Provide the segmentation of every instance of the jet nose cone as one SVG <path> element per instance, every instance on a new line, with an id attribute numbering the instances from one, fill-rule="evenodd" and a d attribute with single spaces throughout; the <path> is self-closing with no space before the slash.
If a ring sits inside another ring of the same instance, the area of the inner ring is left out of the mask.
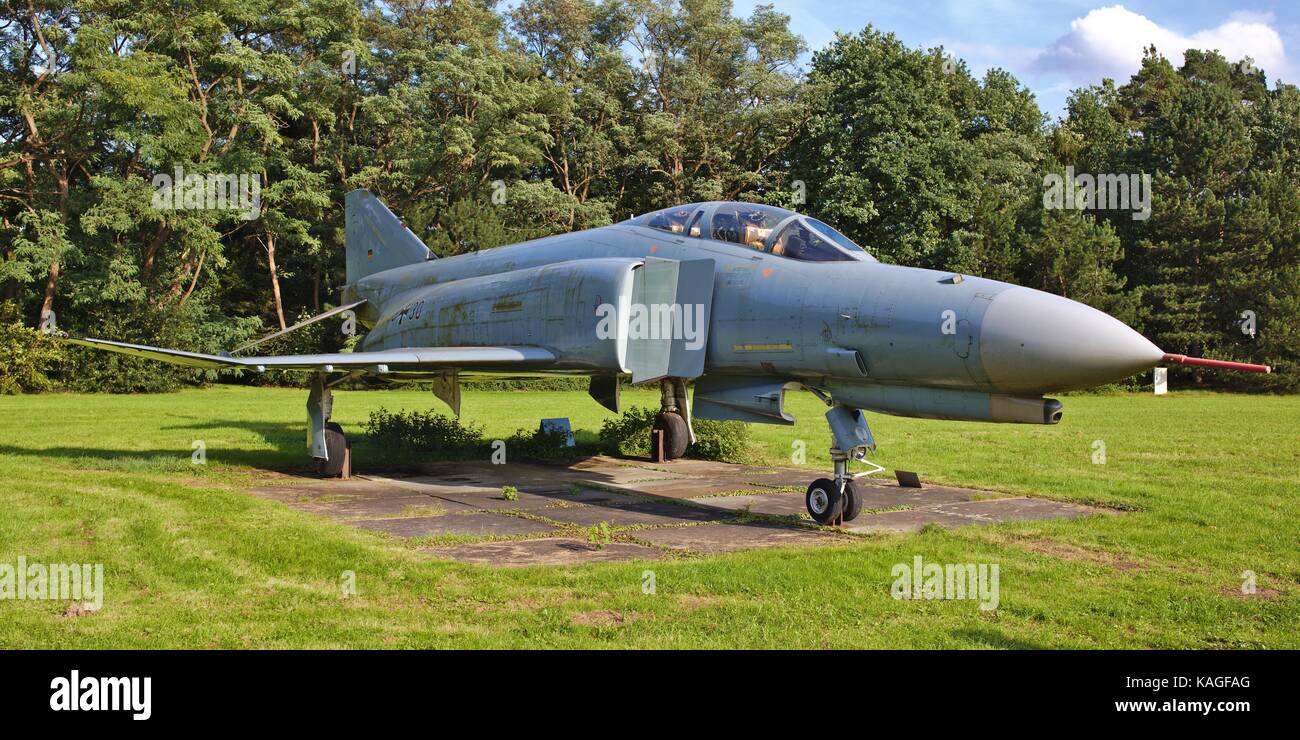
<path id="1" fill-rule="evenodd" d="M 1087 388 L 1119 380 L 1153 366 L 1162 360 L 1163 352 L 1131 328 L 1103 312 L 1066 298 L 1017 286 L 998 294 L 990 304 L 981 323 L 979 348 L 982 365 L 989 379 L 998 389 L 1013 392 L 1045 392 Z"/>

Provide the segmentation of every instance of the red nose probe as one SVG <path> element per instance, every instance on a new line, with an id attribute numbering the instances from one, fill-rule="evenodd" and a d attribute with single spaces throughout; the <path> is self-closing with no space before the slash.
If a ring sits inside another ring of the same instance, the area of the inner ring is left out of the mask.
<path id="1" fill-rule="evenodd" d="M 1163 357 L 1164 361 L 1173 363 L 1258 373 L 1271 373 L 1271 366 L 1211 359 L 1191 357 L 1179 354 L 1166 353 Z"/>

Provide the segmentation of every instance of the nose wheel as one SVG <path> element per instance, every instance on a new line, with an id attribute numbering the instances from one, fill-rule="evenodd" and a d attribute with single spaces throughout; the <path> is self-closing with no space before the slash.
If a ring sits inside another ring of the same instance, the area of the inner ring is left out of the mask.
<path id="1" fill-rule="evenodd" d="M 816 522 L 825 525 L 833 523 L 842 516 L 844 502 L 841 487 L 832 480 L 827 478 L 819 478 L 810 484 L 806 493 L 806 505 L 809 513 Z"/>
<path id="2" fill-rule="evenodd" d="M 806 494 L 806 505 L 809 513 L 818 524 L 831 525 L 852 521 L 860 515 L 863 501 L 862 485 L 852 478 L 842 478 L 839 483 L 830 478 L 819 478 L 809 485 Z"/>
<path id="3" fill-rule="evenodd" d="M 867 450 L 875 450 L 875 442 L 861 411 L 837 404 L 823 393 L 814 388 L 809 388 L 831 408 L 826 415 L 832 434 L 832 446 L 829 451 L 834 467 L 834 478 L 818 478 L 807 488 L 805 504 L 812 519 L 822 525 L 840 524 L 854 520 L 861 514 L 865 488 L 848 471 L 848 459 L 864 460 Z M 868 462 L 875 468 L 874 473 L 884 468 Z"/>

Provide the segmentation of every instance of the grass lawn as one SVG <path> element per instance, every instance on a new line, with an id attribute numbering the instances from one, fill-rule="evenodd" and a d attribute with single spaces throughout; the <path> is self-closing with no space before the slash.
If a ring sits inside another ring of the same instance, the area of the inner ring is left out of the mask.
<path id="1" fill-rule="evenodd" d="M 156 396 L 53 395 L 0 398 L 0 563 L 104 563 L 106 585 L 103 608 L 93 615 L 65 616 L 63 602 L 0 600 L 0 647 L 215 647 L 1058 647 L 1181 648 L 1300 647 L 1300 397 L 1252 397 L 1197 393 L 1064 397 L 1065 420 L 1054 427 L 939 422 L 870 415 L 882 466 L 920 471 L 927 480 L 1103 505 L 1118 513 L 1072 521 L 1028 522 L 875 536 L 831 549 L 753 551 L 721 556 L 567 567 L 493 568 L 432 560 L 395 541 L 245 494 L 265 470 L 303 467 L 306 391 L 219 387 Z M 980 612 L 975 601 L 894 600 L 891 568 L 918 555 L 933 563 L 998 563 L 1001 606 L 994 612 Z M 546 416 L 569 416 L 578 430 L 594 433 L 607 413 L 582 393 L 466 392 L 465 416 L 501 438 Z M 789 464 L 797 440 L 807 444 L 807 465 L 821 475 L 829 470 L 824 410 L 811 394 L 790 394 L 796 427 L 754 426 L 754 457 L 769 464 Z M 358 436 L 370 410 L 442 406 L 427 392 L 336 392 L 334 418 L 355 435 L 359 472 L 376 453 Z M 339 585 L 344 570 L 356 573 L 357 596 L 342 598 Z M 624 402 L 652 406 L 658 392 L 632 391 Z M 191 464 L 192 441 L 205 442 L 207 465 Z M 1243 570 L 1255 572 L 1256 595 L 1242 596 Z M 643 570 L 654 569 L 657 593 L 642 594 Z M 1105 464 L 1093 464 L 1098 444 L 1105 445 Z"/>

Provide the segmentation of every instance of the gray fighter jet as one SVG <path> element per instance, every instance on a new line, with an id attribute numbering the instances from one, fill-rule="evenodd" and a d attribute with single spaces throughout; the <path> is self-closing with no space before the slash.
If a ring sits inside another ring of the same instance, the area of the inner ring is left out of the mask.
<path id="1" fill-rule="evenodd" d="M 317 355 L 257 356 L 211 355 L 69 336 L 77 344 L 199 368 L 288 369 L 312 372 L 307 443 L 323 474 L 338 474 L 347 440 L 330 418 L 331 386 L 364 375 L 395 382 L 432 382 L 435 394 L 459 414 L 461 374 L 539 372 L 589 375 L 591 397 L 617 413 L 621 384 L 659 383 L 662 408 L 656 422 L 668 458 L 680 457 L 694 440 L 692 418 L 792 425 L 783 403 L 787 390 L 805 388 L 825 402 L 832 439 L 833 477 L 816 479 L 807 490 L 807 509 L 818 523 L 852 520 L 863 500 L 847 465 L 876 447 L 862 410 L 912 417 L 1055 425 L 1062 417 L 1062 404 L 1044 393 L 1097 386 L 1172 361 L 1268 373 L 1270 368 L 1167 354 L 1126 325 L 1096 309 L 1052 294 L 978 277 L 881 263 L 827 223 L 782 208 L 738 202 L 693 203 L 661 210 L 609 226 L 439 259 L 370 192 L 357 189 L 346 197 L 346 283 L 340 306 L 287 331 L 351 310 L 368 331 L 355 352 Z"/>

